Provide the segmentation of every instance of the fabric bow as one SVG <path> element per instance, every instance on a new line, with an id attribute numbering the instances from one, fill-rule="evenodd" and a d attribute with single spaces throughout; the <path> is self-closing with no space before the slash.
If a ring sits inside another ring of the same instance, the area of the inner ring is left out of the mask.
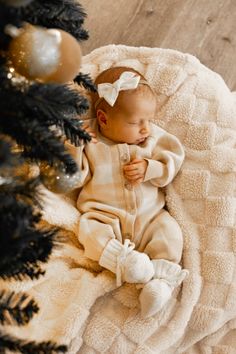
<path id="1" fill-rule="evenodd" d="M 117 258 L 116 277 L 116 282 L 118 287 L 122 285 L 122 273 L 124 263 L 129 253 L 130 254 L 132 252 L 135 247 L 135 244 L 128 239 L 125 239 L 124 243 L 124 247 L 120 254 Z"/>
<path id="2" fill-rule="evenodd" d="M 114 105 L 116 101 L 120 91 L 124 90 L 128 90 L 137 88 L 138 85 L 140 80 L 140 76 L 132 72 L 124 71 L 120 76 L 120 78 L 113 83 L 106 83 L 98 84 L 98 94 L 100 98 L 104 98 L 109 105 L 112 106 Z"/>

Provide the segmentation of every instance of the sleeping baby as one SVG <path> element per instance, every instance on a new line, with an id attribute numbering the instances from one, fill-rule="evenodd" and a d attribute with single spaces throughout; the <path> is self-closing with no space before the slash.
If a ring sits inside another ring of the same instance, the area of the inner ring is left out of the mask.
<path id="1" fill-rule="evenodd" d="M 153 91 L 143 76 L 134 69 L 125 67 L 112 67 L 102 72 L 96 79 L 97 93 L 93 94 L 92 101 L 96 116 L 89 128 L 85 127 L 92 137 L 92 143 L 86 144 L 77 148 L 70 147 L 81 171 L 81 177 L 78 187 L 82 187 L 76 204 L 81 214 L 78 226 L 78 237 L 85 250 L 85 255 L 89 258 L 96 261 L 103 267 L 115 274 L 118 287 L 124 282 L 136 283 L 141 290 L 139 297 L 142 317 L 154 316 L 166 303 L 170 299 L 173 289 L 182 283 L 188 272 L 179 265 L 182 256 L 183 240 L 181 229 L 175 219 L 164 209 L 165 199 L 161 188 L 168 185 L 176 175 L 180 168 L 184 158 L 184 152 L 179 140 L 156 125 L 151 121 L 155 118 L 156 106 L 156 99 Z"/>

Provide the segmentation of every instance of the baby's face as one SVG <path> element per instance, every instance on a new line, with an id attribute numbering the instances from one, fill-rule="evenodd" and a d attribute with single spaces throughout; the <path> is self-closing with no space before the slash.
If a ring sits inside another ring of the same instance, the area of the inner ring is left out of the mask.
<path id="1" fill-rule="evenodd" d="M 127 98 L 123 98 L 122 100 L 119 100 L 119 106 L 111 110 L 107 115 L 108 120 L 106 129 L 102 132 L 106 137 L 115 142 L 118 143 L 136 144 L 136 145 L 144 143 L 146 139 L 150 133 L 150 127 L 149 129 L 150 120 L 154 119 L 156 110 L 156 100 L 154 96 L 149 95 L 146 97 L 143 95 L 131 95 Z"/>

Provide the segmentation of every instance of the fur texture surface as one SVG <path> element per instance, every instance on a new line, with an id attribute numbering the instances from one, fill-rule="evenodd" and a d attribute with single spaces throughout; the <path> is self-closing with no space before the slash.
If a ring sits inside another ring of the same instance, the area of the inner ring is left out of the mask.
<path id="1" fill-rule="evenodd" d="M 173 182 L 165 190 L 168 210 L 181 226 L 184 236 L 184 246 L 182 266 L 189 270 L 189 275 L 181 286 L 177 287 L 163 309 L 154 316 L 142 320 L 138 298 L 141 290 L 130 284 L 126 284 L 116 289 L 115 277 L 109 271 L 105 271 L 96 263 L 86 259 L 74 233 L 79 216 L 71 196 L 56 195 L 45 190 L 44 205 L 44 219 L 47 223 L 59 226 L 64 236 L 63 246 L 57 247 L 46 267 L 46 276 L 34 282 L 29 281 L 5 283 L 5 286 L 17 290 L 26 290 L 35 298 L 41 309 L 39 313 L 27 326 L 13 330 L 18 336 L 39 340 L 53 339 L 59 343 L 69 344 L 69 354 L 128 353 L 145 354 L 179 354 L 216 353 L 227 354 L 236 352 L 236 241 L 235 220 L 236 202 L 235 196 L 236 178 L 236 95 L 230 91 L 220 76 L 203 65 L 193 56 L 172 50 L 155 48 L 140 48 L 111 45 L 97 49 L 83 58 L 82 72 L 94 77 L 103 70 L 115 65 L 131 66 L 141 72 L 150 83 L 156 93 L 159 107 L 156 123 L 164 129 L 178 137 L 184 146 L 186 157 L 181 170 Z"/>

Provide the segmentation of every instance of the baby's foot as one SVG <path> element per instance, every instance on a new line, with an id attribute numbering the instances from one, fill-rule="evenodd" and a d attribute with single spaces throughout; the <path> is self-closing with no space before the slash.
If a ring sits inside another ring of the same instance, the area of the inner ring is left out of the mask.
<path id="1" fill-rule="evenodd" d="M 146 318 L 154 315 L 163 308 L 163 306 L 167 303 L 171 296 L 173 288 L 164 281 L 159 279 L 155 279 L 150 281 L 143 287 L 139 297 L 141 309 L 141 317 Z"/>

